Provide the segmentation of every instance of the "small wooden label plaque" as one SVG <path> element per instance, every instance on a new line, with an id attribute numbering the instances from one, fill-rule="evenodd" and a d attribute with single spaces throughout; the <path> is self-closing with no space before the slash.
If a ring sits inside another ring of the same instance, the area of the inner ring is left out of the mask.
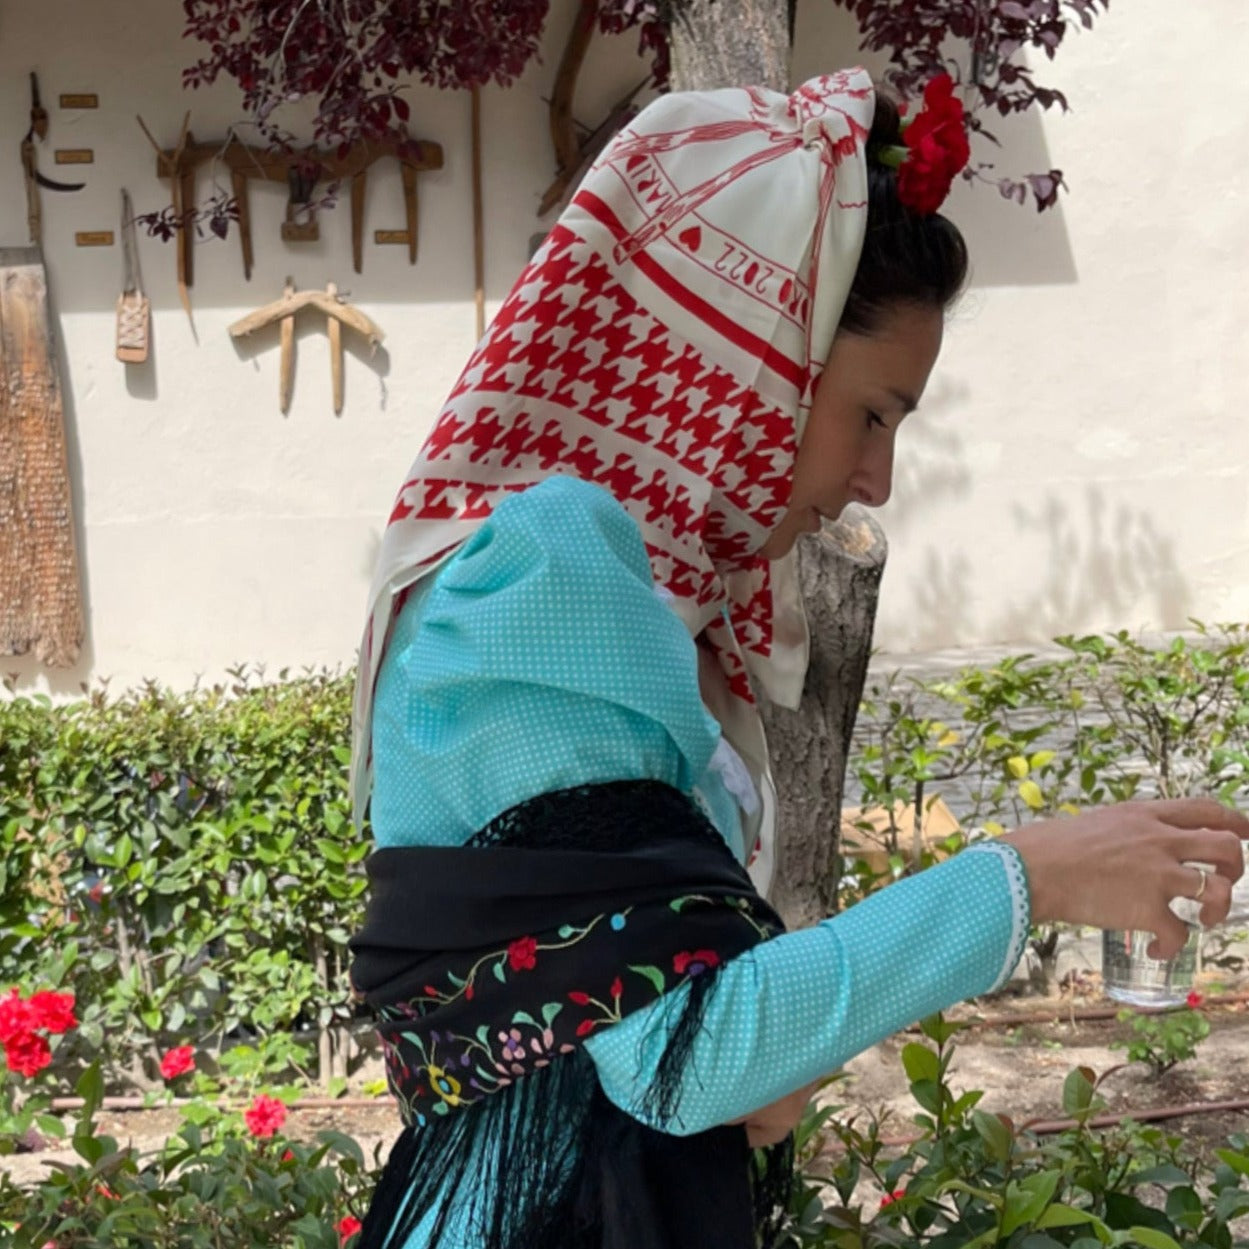
<path id="1" fill-rule="evenodd" d="M 114 246 L 114 232 L 110 230 L 102 231 L 94 231 L 76 232 L 75 237 L 75 242 L 78 247 L 101 246 Z"/>
<path id="2" fill-rule="evenodd" d="M 94 163 L 94 152 L 90 149 L 56 149 L 55 154 L 55 164 L 60 165 L 71 165 L 90 164 Z"/>
<path id="3" fill-rule="evenodd" d="M 374 235 L 374 242 L 379 245 L 394 244 L 406 245 L 409 241 L 409 234 L 407 230 L 375 230 Z"/>
<path id="4" fill-rule="evenodd" d="M 59 103 L 61 109 L 96 109 L 100 106 L 98 94 L 90 93 L 82 94 L 60 94 Z"/>

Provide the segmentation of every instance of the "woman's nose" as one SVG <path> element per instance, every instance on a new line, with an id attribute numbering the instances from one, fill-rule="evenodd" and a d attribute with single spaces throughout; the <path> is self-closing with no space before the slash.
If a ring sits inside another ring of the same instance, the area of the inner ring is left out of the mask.
<path id="1" fill-rule="evenodd" d="M 893 454 L 893 439 L 881 439 L 881 446 L 872 449 L 860 464 L 850 482 L 852 497 L 866 507 L 881 507 L 890 499 L 892 488 Z"/>

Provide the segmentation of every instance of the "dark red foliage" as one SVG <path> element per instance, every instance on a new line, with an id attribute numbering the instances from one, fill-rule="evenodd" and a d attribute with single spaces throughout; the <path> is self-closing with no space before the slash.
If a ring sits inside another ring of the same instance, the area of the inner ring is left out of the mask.
<path id="1" fill-rule="evenodd" d="M 209 199 L 197 205 L 190 206 L 179 216 L 170 205 L 161 211 L 137 215 L 134 220 L 147 231 L 148 235 L 168 242 L 182 229 L 194 229 L 197 237 L 203 239 L 210 233 L 221 240 L 227 236 L 230 222 L 239 220 L 238 202 L 224 192 L 218 192 Z"/>
<path id="2" fill-rule="evenodd" d="M 410 111 L 401 84 L 409 77 L 444 89 L 513 83 L 537 55 L 550 0 L 184 0 L 185 33 L 207 49 L 184 74 L 184 85 L 194 87 L 233 77 L 243 92 L 243 104 L 268 142 L 290 146 L 274 115 L 279 105 L 304 96 L 316 99 L 313 142 L 340 149 L 358 138 L 380 138 L 405 130 Z M 1031 68 L 1017 59 L 1024 50 L 1038 49 L 1052 59 L 1074 23 L 1090 28 L 1108 0 L 830 0 L 853 13 L 862 28 L 864 48 L 889 54 L 891 82 L 904 97 L 916 99 L 934 74 L 948 71 L 965 94 L 969 130 L 996 144 L 984 118 L 1018 113 L 1034 106 L 1068 108 L 1062 92 L 1038 84 Z M 641 52 L 652 57 L 657 82 L 667 81 L 669 28 L 680 16 L 683 0 L 582 0 L 596 5 L 600 29 L 612 33 L 638 27 Z M 964 170 L 964 178 L 995 182 L 1004 197 L 1023 203 L 1030 192 L 1040 210 L 1053 205 L 1063 184 L 1060 170 L 1031 174 L 1020 180 L 990 176 L 993 165 L 981 161 Z M 159 232 L 173 223 L 163 220 L 148 227 Z M 226 221 L 210 220 L 216 232 Z"/>
<path id="3" fill-rule="evenodd" d="M 550 0 L 339 0 L 183 0 L 186 21 L 184 34 L 205 44 L 208 52 L 182 75 L 186 88 L 210 84 L 223 75 L 234 79 L 243 91 L 245 110 L 255 118 L 267 140 L 282 143 L 287 139 L 272 117 L 279 105 L 307 95 L 318 100 L 313 139 L 337 148 L 357 138 L 381 138 L 407 126 L 410 109 L 398 80 L 412 78 L 443 89 L 514 83 L 537 53 Z M 606 33 L 639 26 L 642 51 L 654 55 L 658 76 L 667 73 L 666 5 L 645 0 L 601 0 L 599 22 Z"/>
<path id="4" fill-rule="evenodd" d="M 1008 116 L 1035 107 L 1068 109 L 1067 98 L 1059 91 L 1039 85 L 1032 70 L 1016 58 L 1027 49 L 1039 49 L 1051 60 L 1076 21 L 1087 30 L 1109 6 L 1109 0 L 913 0 L 905 5 L 879 0 L 831 0 L 852 13 L 861 25 L 863 48 L 888 54 L 891 67 L 887 79 L 904 98 L 918 98 L 927 80 L 945 70 L 964 88 L 969 128 L 991 142 L 999 142 L 986 125 L 984 115 Z M 1064 184 L 1061 170 L 1026 175 L 1022 180 L 988 176 L 994 165 L 981 162 L 964 170 L 963 178 L 995 182 L 1004 197 L 1023 204 L 1030 191 L 1039 211 L 1053 206 Z"/>

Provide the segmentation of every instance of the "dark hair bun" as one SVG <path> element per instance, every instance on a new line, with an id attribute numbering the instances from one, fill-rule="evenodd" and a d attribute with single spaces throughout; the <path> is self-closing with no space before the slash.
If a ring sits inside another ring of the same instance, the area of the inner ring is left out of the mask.
<path id="1" fill-rule="evenodd" d="M 898 104 L 878 86 L 876 90 L 875 111 L 868 141 L 869 161 L 874 149 L 903 144 L 902 134 L 901 115 Z"/>

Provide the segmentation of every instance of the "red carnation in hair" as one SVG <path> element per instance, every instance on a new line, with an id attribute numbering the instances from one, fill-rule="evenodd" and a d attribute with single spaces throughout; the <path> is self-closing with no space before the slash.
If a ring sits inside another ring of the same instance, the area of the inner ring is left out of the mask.
<path id="1" fill-rule="evenodd" d="M 900 201 L 915 212 L 927 215 L 938 212 L 949 193 L 953 180 L 966 166 L 971 156 L 965 126 L 963 104 L 954 94 L 954 84 L 949 74 L 943 73 L 931 80 L 925 88 L 922 111 L 904 127 L 903 136 L 907 151 L 898 172 L 898 192 Z"/>

